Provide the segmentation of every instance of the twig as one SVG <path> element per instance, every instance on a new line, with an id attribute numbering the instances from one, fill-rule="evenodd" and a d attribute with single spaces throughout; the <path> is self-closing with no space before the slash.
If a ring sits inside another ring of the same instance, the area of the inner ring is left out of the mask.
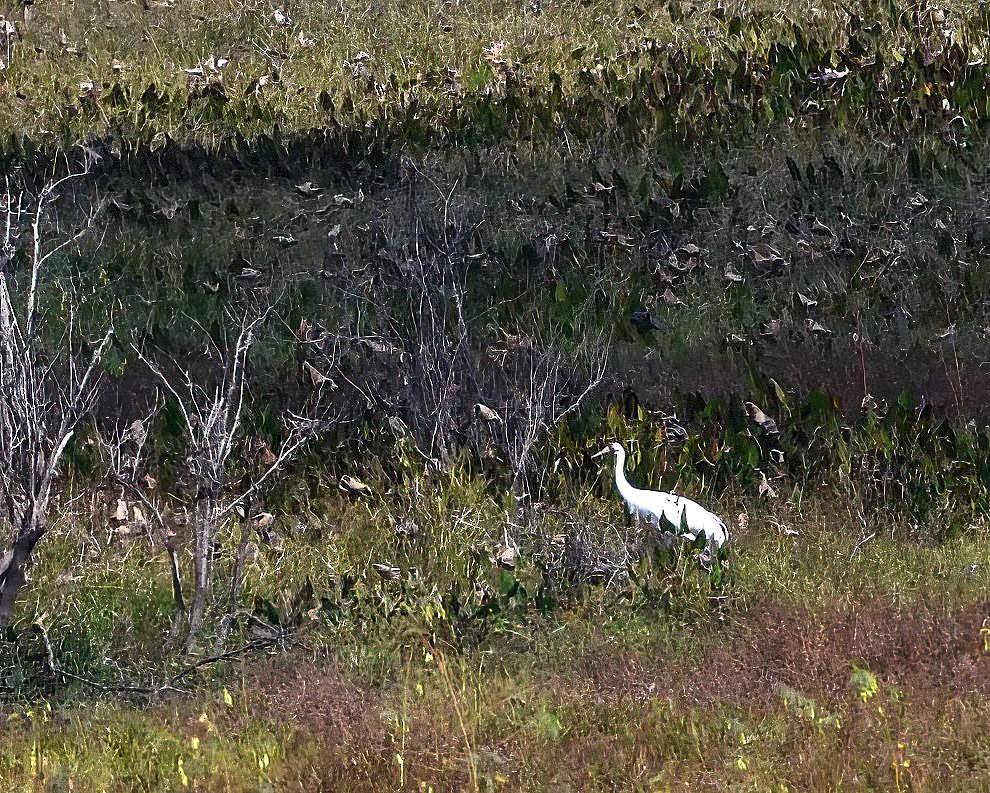
<path id="1" fill-rule="evenodd" d="M 186 677 L 195 671 L 209 665 L 242 656 L 254 650 L 267 649 L 282 643 L 288 637 L 281 629 L 276 636 L 254 639 L 236 648 L 204 658 L 185 667 L 169 679 L 169 684 L 173 684 Z"/>
<path id="2" fill-rule="evenodd" d="M 146 686 L 123 683 L 113 684 L 106 684 L 88 677 L 64 670 L 56 661 L 53 649 L 46 629 L 40 621 L 35 621 L 32 627 L 39 636 L 45 650 L 48 668 L 55 674 L 64 678 L 71 679 L 104 692 L 113 693 L 127 693 L 152 698 L 156 697 L 165 692 L 170 692 L 186 694 L 190 692 L 175 688 L 170 684 L 175 682 L 176 677 L 161 686 Z"/>
<path id="3" fill-rule="evenodd" d="M 39 635 L 46 654 L 47 665 L 52 673 L 61 677 L 74 680 L 87 686 L 108 693 L 121 693 L 155 699 L 166 693 L 172 693 L 190 695 L 191 691 L 175 687 L 177 683 L 197 671 L 209 665 L 236 658 L 256 650 L 267 649 L 284 643 L 291 635 L 286 631 L 269 625 L 261 620 L 254 618 L 257 623 L 274 632 L 271 637 L 257 638 L 235 648 L 203 658 L 182 668 L 160 685 L 151 684 L 141 685 L 126 683 L 107 684 L 86 676 L 67 671 L 57 663 L 52 645 L 46 629 L 40 621 L 35 621 L 31 628 Z"/>
<path id="4" fill-rule="evenodd" d="M 861 539 L 856 545 L 850 555 L 851 560 L 862 547 L 876 536 L 876 532 L 874 532 Z"/>

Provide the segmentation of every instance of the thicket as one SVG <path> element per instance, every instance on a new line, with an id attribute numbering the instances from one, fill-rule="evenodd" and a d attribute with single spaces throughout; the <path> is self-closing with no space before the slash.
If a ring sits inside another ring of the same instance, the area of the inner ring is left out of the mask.
<path id="1" fill-rule="evenodd" d="M 0 393 L 7 407 L 40 416 L 111 325 L 114 343 L 99 355 L 103 390 L 80 403 L 55 476 L 59 498 L 42 506 L 61 517 L 20 621 L 6 631 L 7 692 L 76 674 L 101 684 L 140 679 L 144 696 L 179 686 L 197 671 L 173 649 L 225 652 L 279 645 L 313 632 L 329 644 L 402 629 L 455 649 L 504 640 L 592 597 L 633 611 L 646 602 L 688 622 L 704 622 L 734 606 L 731 559 L 708 576 L 618 528 L 596 498 L 610 491 L 588 454 L 612 437 L 628 443 L 634 478 L 751 512 L 840 501 L 863 529 L 932 542 L 982 527 L 988 503 L 985 346 L 988 300 L 985 165 L 988 6 L 862 4 L 819 11 L 706 7 L 624 8 L 603 28 L 598 6 L 548 7 L 506 17 L 520 37 L 445 48 L 426 28 L 412 27 L 423 47 L 391 49 L 372 24 L 367 52 L 335 38 L 336 12 L 299 5 L 283 25 L 267 6 L 205 5 L 212 29 L 180 9 L 119 8 L 108 32 L 93 26 L 80 8 L 5 27 L 5 165 L 9 246 L 2 273 L 14 312 L 26 307 L 34 281 L 27 209 L 53 174 L 84 167 L 40 232 L 58 246 L 85 217 L 95 230 L 61 250 L 40 282 L 37 320 L 0 340 L 6 361 L 31 351 L 41 385 Z M 90 581 L 133 583 L 134 598 L 89 597 Z M 258 580 L 252 562 L 267 553 L 282 567 L 273 580 Z M 775 432 L 746 415 L 744 399 L 776 419 Z M 23 504 L 8 497 L 7 523 L 22 525 Z M 439 10 L 438 27 L 477 17 Z M 401 10 L 387 3 L 369 18 L 388 22 Z M 48 611 L 48 598 L 75 609 L 71 618 Z M 107 671 L 104 658 L 119 656 L 125 675 Z M 367 500 L 366 514 L 343 499 Z M 11 430 L 4 453 L 21 442 Z"/>

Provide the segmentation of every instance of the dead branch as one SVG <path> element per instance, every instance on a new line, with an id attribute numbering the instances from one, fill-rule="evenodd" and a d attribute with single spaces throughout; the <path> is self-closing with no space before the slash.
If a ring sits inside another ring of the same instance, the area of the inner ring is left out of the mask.
<path id="1" fill-rule="evenodd" d="M 305 414 L 286 411 L 283 416 L 285 432 L 277 451 L 256 476 L 237 454 L 245 442 L 242 419 L 247 396 L 248 366 L 257 335 L 273 311 L 272 304 L 262 309 L 252 305 L 236 316 L 227 312 L 236 331 L 231 344 L 225 348 L 210 338 L 215 367 L 197 380 L 190 369 L 160 355 L 150 355 L 134 343 L 131 348 L 173 399 L 182 417 L 187 441 L 187 474 L 184 485 L 193 503 L 192 517 L 194 578 L 185 647 L 191 652 L 210 613 L 219 617 L 217 640 L 218 649 L 225 643 L 239 590 L 237 586 L 226 587 L 231 599 L 225 615 L 220 613 L 221 605 L 215 600 L 215 566 L 219 533 L 232 514 L 257 496 L 289 465 L 303 447 L 320 434 L 333 420 L 324 398 L 330 389 L 317 388 L 316 394 L 305 407 Z M 234 583 L 240 578 L 246 540 L 243 535 L 229 571 Z M 329 356 L 322 365 L 329 373 L 336 365 L 335 357 Z M 235 472 L 248 468 L 243 476 Z"/>
<path id="2" fill-rule="evenodd" d="M 232 660 L 257 651 L 289 646 L 297 642 L 293 632 L 268 625 L 262 621 L 255 620 L 270 630 L 270 635 L 255 638 L 235 648 L 214 654 L 184 666 L 160 684 L 150 683 L 144 684 L 122 683 L 105 683 L 67 670 L 58 664 L 48 633 L 41 621 L 34 621 L 31 629 L 38 635 L 44 649 L 48 668 L 55 675 L 64 679 L 73 680 L 86 686 L 106 693 L 123 694 L 154 701 L 167 694 L 191 695 L 192 691 L 177 687 L 178 683 L 200 670 L 225 661 Z"/>
<path id="3" fill-rule="evenodd" d="M 40 336 L 48 318 L 40 308 L 40 296 L 48 284 L 48 266 L 55 257 L 92 228 L 99 210 L 89 211 L 79 229 L 65 238 L 48 245 L 49 216 L 62 185 L 85 174 L 85 169 L 49 180 L 35 196 L 25 183 L 6 177 L 0 208 L 4 218 L 0 265 L 0 497 L 3 509 L 1 515 L 12 531 L 10 546 L 0 557 L 0 629 L 10 624 L 17 595 L 25 583 L 26 569 L 36 545 L 46 533 L 54 482 L 79 423 L 91 409 L 100 384 L 102 363 L 113 337 L 112 326 L 94 345 L 81 341 L 74 308 L 77 296 L 68 292 L 69 309 L 64 333 L 54 348 L 46 349 Z M 19 252 L 27 262 L 26 273 L 16 271 Z"/>

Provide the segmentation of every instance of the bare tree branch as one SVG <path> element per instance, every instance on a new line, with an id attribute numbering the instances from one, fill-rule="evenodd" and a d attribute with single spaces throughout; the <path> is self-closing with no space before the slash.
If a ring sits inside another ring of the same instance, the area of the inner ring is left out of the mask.
<path id="1" fill-rule="evenodd" d="M 80 421 L 90 411 L 100 384 L 103 359 L 113 337 L 112 327 L 88 352 L 78 338 L 78 320 L 74 308 L 78 297 L 69 289 L 67 327 L 60 341 L 49 349 L 42 349 L 41 333 L 46 321 L 39 300 L 47 282 L 49 262 L 93 227 L 97 211 L 88 212 L 79 230 L 47 248 L 48 217 L 62 185 L 85 174 L 85 169 L 52 179 L 34 196 L 25 184 L 5 177 L 5 192 L 0 198 L 0 212 L 4 212 L 4 237 L 0 254 L 0 493 L 3 503 L 2 517 L 12 530 L 9 548 L 0 557 L 0 629 L 10 624 L 15 600 L 25 581 L 25 569 L 37 544 L 46 532 L 54 482 Z M 19 250 L 27 261 L 26 278 L 15 271 Z"/>
<path id="2" fill-rule="evenodd" d="M 331 419 L 321 403 L 322 391 L 318 390 L 311 417 L 287 412 L 283 416 L 286 432 L 277 454 L 271 455 L 257 475 L 235 476 L 236 470 L 245 468 L 245 461 L 234 459 L 244 440 L 243 418 L 247 396 L 248 367 L 258 332 L 269 319 L 273 309 L 270 304 L 261 311 L 252 306 L 233 318 L 236 334 L 224 353 L 212 338 L 210 342 L 218 352 L 214 368 L 195 378 L 191 370 L 173 361 L 166 367 L 132 344 L 139 358 L 175 401 L 182 416 L 188 444 L 186 485 L 194 502 L 192 513 L 194 578 L 185 647 L 187 651 L 193 650 L 210 614 L 216 615 L 221 606 L 215 597 L 215 562 L 221 530 L 235 510 L 240 510 L 261 492 L 294 458 L 302 447 L 323 430 Z M 217 646 L 222 648 L 237 602 L 227 603 L 227 614 L 219 623 Z M 243 553 L 238 551 L 229 571 L 235 581 L 239 578 Z M 236 600 L 238 588 L 229 586 L 231 601 Z"/>

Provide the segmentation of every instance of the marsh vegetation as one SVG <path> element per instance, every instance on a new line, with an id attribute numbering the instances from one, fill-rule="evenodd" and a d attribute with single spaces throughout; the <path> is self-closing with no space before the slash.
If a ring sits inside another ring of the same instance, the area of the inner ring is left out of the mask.
<path id="1" fill-rule="evenodd" d="M 988 775 L 990 392 L 990 197 L 986 184 L 990 9 L 985 2 L 805 4 L 725 3 L 463 3 L 37 2 L 0 21 L 0 159 L 5 177 L 0 285 L 0 524 L 0 780 L 8 790 L 920 790 L 978 789 Z M 629 523 L 594 452 L 612 438 L 625 443 L 632 482 L 687 494 L 723 516 L 733 538 L 707 569 L 689 544 L 667 549 Z"/>

